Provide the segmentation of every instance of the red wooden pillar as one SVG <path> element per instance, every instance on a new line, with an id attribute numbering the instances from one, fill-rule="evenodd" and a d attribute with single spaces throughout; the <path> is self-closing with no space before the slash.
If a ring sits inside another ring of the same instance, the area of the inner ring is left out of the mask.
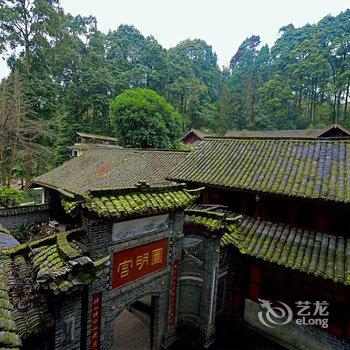
<path id="1" fill-rule="evenodd" d="M 347 329 L 345 338 L 348 340 L 350 340 L 350 321 L 348 321 L 347 325 Z"/>
<path id="2" fill-rule="evenodd" d="M 240 286 L 236 285 L 233 287 L 232 302 L 232 309 L 233 313 L 241 313 L 241 311 L 243 307 L 243 301 L 244 299 L 242 294 L 243 294 L 241 289 Z"/>
<path id="3" fill-rule="evenodd" d="M 261 280 L 262 272 L 260 267 L 256 265 L 252 265 L 250 275 L 250 280 L 248 292 L 248 295 L 250 299 L 255 300 L 260 296 L 261 286 Z"/>
<path id="4" fill-rule="evenodd" d="M 324 206 L 320 206 L 322 207 L 319 207 L 315 214 L 315 229 L 318 231 L 322 232 L 326 232 L 328 231 L 329 223 L 329 210 Z"/>

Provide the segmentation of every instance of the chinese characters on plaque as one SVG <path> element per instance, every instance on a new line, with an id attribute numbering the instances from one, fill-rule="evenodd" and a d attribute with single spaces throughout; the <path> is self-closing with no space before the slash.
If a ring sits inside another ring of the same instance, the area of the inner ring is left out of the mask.
<path id="1" fill-rule="evenodd" d="M 113 260 L 113 288 L 115 288 L 123 285 L 167 267 L 167 255 L 168 243 L 167 238 L 159 241 L 154 242 L 115 253 Z"/>
<path id="2" fill-rule="evenodd" d="M 91 329 L 91 335 L 90 350 L 99 350 L 100 335 L 101 313 L 101 306 L 102 294 L 101 292 L 93 295 L 92 302 L 92 308 Z"/>

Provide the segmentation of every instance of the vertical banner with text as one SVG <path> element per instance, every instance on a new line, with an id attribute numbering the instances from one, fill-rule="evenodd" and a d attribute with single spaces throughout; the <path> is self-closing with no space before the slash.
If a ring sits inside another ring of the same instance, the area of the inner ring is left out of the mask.
<path id="1" fill-rule="evenodd" d="M 101 311 L 102 293 L 100 292 L 95 294 L 94 293 L 92 300 L 92 305 L 91 326 L 91 337 L 90 350 L 98 350 L 100 345 L 100 335 L 101 315 Z"/>

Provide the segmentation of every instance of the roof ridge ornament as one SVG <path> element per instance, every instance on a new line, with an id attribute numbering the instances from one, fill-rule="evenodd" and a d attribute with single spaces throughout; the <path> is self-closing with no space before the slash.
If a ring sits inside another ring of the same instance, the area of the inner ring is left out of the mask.
<path id="1" fill-rule="evenodd" d="M 150 188 L 151 187 L 150 184 L 145 181 L 138 181 L 135 186 L 136 188 L 142 192 L 147 192 Z"/>

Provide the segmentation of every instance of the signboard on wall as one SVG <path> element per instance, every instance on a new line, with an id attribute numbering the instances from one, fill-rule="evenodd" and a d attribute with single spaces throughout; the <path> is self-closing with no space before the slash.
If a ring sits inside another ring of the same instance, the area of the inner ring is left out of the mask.
<path id="1" fill-rule="evenodd" d="M 97 350 L 99 349 L 100 341 L 100 337 L 101 315 L 101 309 L 102 293 L 100 292 L 95 294 L 94 293 L 92 300 L 92 306 L 91 327 L 91 333 L 90 350 Z"/>
<path id="2" fill-rule="evenodd" d="M 141 235 L 163 230 L 169 228 L 169 214 L 160 215 L 143 218 L 132 220 L 115 223 L 113 224 L 112 239 L 114 241 L 124 241 L 128 239 L 136 237 Z"/>
<path id="3" fill-rule="evenodd" d="M 115 253 L 113 259 L 113 276 L 112 287 L 115 288 L 122 286 L 140 278 L 151 274 L 167 267 L 168 243 L 168 239 L 164 239 L 139 246 Z"/>

